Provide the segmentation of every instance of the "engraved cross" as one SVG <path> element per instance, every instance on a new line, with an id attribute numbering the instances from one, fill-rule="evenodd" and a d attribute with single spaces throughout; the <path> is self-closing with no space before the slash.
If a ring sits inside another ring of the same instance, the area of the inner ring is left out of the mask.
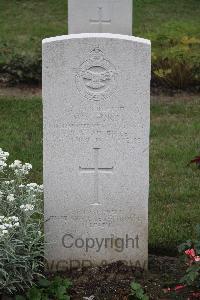
<path id="1" fill-rule="evenodd" d="M 114 167 L 108 168 L 100 168 L 99 165 L 99 152 L 100 148 L 94 148 L 94 167 L 90 168 L 85 168 L 79 167 L 79 171 L 82 173 L 87 174 L 94 174 L 94 196 L 95 202 L 92 204 L 90 205 L 100 205 L 99 198 L 99 174 L 102 173 L 113 174 L 113 171 Z"/>
<path id="2" fill-rule="evenodd" d="M 104 19 L 103 16 L 103 9 L 102 7 L 98 7 L 98 19 L 90 19 L 90 23 L 93 24 L 98 24 L 99 26 L 99 32 L 103 32 L 102 27 L 103 24 L 109 24 L 111 23 L 111 19 Z"/>

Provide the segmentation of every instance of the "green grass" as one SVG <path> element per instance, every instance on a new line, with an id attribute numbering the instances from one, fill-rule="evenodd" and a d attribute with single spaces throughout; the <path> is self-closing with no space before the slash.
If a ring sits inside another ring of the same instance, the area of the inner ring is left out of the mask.
<path id="1" fill-rule="evenodd" d="M 200 124 L 199 120 L 200 110 L 200 97 L 186 101 L 184 104 L 182 101 L 171 103 L 154 103 L 151 107 L 151 130 L 150 173 L 150 219 L 149 223 L 150 233 L 150 249 L 155 252 L 156 250 L 167 254 L 176 251 L 176 247 L 180 242 L 192 237 L 195 225 L 200 222 L 200 204 L 199 200 L 200 194 L 200 171 L 193 166 L 189 167 L 187 165 L 188 161 L 196 155 L 200 155 Z M 24 100 L 9 98 L 0 98 L 0 146 L 11 153 L 11 160 L 15 159 L 19 159 L 33 164 L 33 173 L 31 177 L 31 181 L 42 182 L 42 104 L 40 98 L 24 99 Z"/>
<path id="2" fill-rule="evenodd" d="M 150 187 L 150 246 L 153 248 L 163 249 L 168 248 L 172 251 L 180 241 L 190 237 L 196 224 L 200 222 L 200 204 L 199 200 L 200 190 L 200 171 L 193 167 L 188 167 L 187 164 L 194 156 L 200 154 L 200 124 L 199 120 L 200 108 L 200 96 L 198 101 L 188 103 L 156 104 L 152 105 L 151 136 L 150 169 L 151 178 Z"/>
<path id="3" fill-rule="evenodd" d="M 200 6 L 200 2 L 197 0 L 165 0 L 167 1 L 159 0 L 135 0 L 134 3 L 135 20 L 134 25 L 135 30 L 134 31 L 137 35 L 152 38 L 159 36 L 167 36 L 173 38 L 180 38 L 183 36 L 196 36 L 200 37 L 200 26 L 199 22 Z"/>
<path id="4" fill-rule="evenodd" d="M 38 51 L 40 51 L 42 38 L 47 37 L 64 34 L 67 32 L 67 1 L 63 0 L 34 0 L 30 1 L 24 0 L 0 0 L 0 26 L 1 36 L 0 40 L 5 43 L 5 47 L 3 44 L 2 46 L 7 49 L 8 53 L 13 50 L 15 53 L 24 54 L 29 54 L 31 55 Z"/>
<path id="5" fill-rule="evenodd" d="M 14 98 L 4 98 L 6 99 L 0 97 L 0 147 L 7 150 L 10 154 L 11 161 L 17 159 L 32 163 L 33 169 L 30 180 L 42 183 L 42 106 L 41 99 L 37 98 L 19 100 Z"/>
<path id="6" fill-rule="evenodd" d="M 29 1 L 25 0 L 0 0 L 0 30 L 1 34 L 0 41 L 0 54 L 2 51 L 5 55 L 4 59 L 13 53 L 33 55 L 41 50 L 41 40 L 46 37 L 65 34 L 67 33 L 67 0 L 33 0 Z M 185 36 L 200 38 L 200 24 L 199 20 L 200 10 L 200 4 L 199 0 L 170 0 L 134 0 L 134 20 L 133 29 L 134 35 L 149 38 L 153 41 L 153 46 L 153 50 L 158 50 L 165 51 L 164 46 L 161 50 L 161 45 L 154 42 L 165 39 L 180 39 Z"/>

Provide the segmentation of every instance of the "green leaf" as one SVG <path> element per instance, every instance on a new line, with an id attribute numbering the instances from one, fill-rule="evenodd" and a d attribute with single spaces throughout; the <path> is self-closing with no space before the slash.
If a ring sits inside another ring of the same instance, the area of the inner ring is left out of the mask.
<path id="1" fill-rule="evenodd" d="M 138 283 L 134 282 L 132 283 L 131 284 L 131 288 L 136 291 L 141 289 L 141 285 Z"/>
<path id="2" fill-rule="evenodd" d="M 65 289 L 69 289 L 72 285 L 72 283 L 69 279 L 65 278 L 67 279 L 63 279 L 63 285 L 67 288 Z"/>
<path id="3" fill-rule="evenodd" d="M 27 296 L 28 300 L 41 300 L 41 292 L 38 288 L 34 287 L 33 287 L 28 291 Z"/>
<path id="4" fill-rule="evenodd" d="M 51 283 L 48 279 L 42 278 L 40 278 L 38 282 L 38 285 L 41 287 L 45 288 L 49 287 Z"/>
<path id="5" fill-rule="evenodd" d="M 192 241 L 191 240 L 187 240 L 187 241 L 179 245 L 178 248 L 179 253 L 183 253 L 185 250 L 189 249 L 192 245 Z"/>
<path id="6" fill-rule="evenodd" d="M 146 296 L 142 287 L 139 283 L 133 282 L 132 281 L 131 286 L 132 292 L 130 296 L 135 296 L 136 299 L 141 300 L 149 300 L 149 297 L 147 295 Z"/>
<path id="7" fill-rule="evenodd" d="M 186 273 L 187 271 L 187 273 L 194 272 L 198 272 L 200 270 L 200 266 L 196 264 L 195 264 L 191 266 L 187 269 Z"/>
<path id="8" fill-rule="evenodd" d="M 59 286 L 56 291 L 55 295 L 58 299 L 59 300 L 63 300 L 64 298 L 63 297 L 65 296 L 66 292 L 66 288 L 63 286 Z"/>
<path id="9" fill-rule="evenodd" d="M 49 296 L 46 294 L 42 294 L 41 300 L 49 300 Z"/>
<path id="10" fill-rule="evenodd" d="M 188 275 L 191 281 L 193 282 L 198 276 L 199 275 L 198 272 L 190 272 Z"/>

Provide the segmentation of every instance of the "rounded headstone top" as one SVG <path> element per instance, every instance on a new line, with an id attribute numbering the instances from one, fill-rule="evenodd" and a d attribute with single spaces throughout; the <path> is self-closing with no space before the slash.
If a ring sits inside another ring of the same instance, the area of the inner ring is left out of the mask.
<path id="1" fill-rule="evenodd" d="M 78 39 L 97 38 L 114 39 L 130 41 L 138 43 L 147 45 L 151 45 L 151 41 L 150 40 L 138 37 L 126 35 L 117 34 L 105 33 L 84 33 L 80 34 L 76 34 L 57 36 L 43 39 L 42 42 L 44 44 L 48 43 L 61 41 L 68 40 Z"/>

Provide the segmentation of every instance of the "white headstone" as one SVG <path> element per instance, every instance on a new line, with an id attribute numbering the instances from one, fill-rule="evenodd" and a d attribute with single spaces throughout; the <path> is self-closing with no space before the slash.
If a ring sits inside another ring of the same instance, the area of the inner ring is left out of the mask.
<path id="1" fill-rule="evenodd" d="M 114 33 L 119 34 L 132 35 L 132 0 L 68 0 L 68 34 L 87 33 Z"/>
<path id="2" fill-rule="evenodd" d="M 44 173 L 46 234 L 47 238 L 46 255 L 52 269 L 62 269 L 87 265 L 97 265 L 107 262 L 122 260 L 134 265 L 139 263 L 141 267 L 146 267 L 148 251 L 148 203 L 149 169 L 150 75 L 150 42 L 140 38 L 109 34 L 80 34 L 44 39 L 43 44 L 43 93 L 44 115 Z"/>

